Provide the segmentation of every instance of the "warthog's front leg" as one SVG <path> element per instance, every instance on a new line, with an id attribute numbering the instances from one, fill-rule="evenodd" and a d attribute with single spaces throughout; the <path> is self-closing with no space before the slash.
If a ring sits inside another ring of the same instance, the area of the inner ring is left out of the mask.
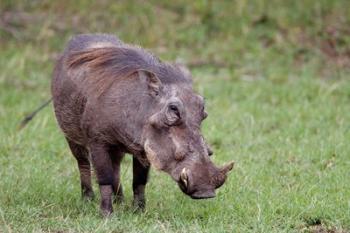
<path id="1" fill-rule="evenodd" d="M 133 157 L 133 187 L 134 199 L 133 204 L 135 209 L 144 210 L 145 206 L 145 194 L 144 196 L 145 191 L 145 187 L 148 179 L 148 175 L 150 167 L 148 166 L 143 166 L 136 157 Z"/>
<path id="2" fill-rule="evenodd" d="M 89 146 L 91 154 L 92 162 L 95 169 L 98 182 L 100 190 L 101 198 L 100 208 L 103 216 L 109 216 L 113 211 L 112 203 L 113 183 L 114 183 L 113 170 L 112 162 L 109 155 L 107 146 L 98 144 L 94 144 Z"/>

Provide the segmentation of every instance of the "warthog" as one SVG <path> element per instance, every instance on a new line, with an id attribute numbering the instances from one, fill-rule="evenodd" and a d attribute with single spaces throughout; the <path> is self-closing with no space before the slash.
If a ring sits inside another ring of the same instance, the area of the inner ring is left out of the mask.
<path id="1" fill-rule="evenodd" d="M 99 186 L 101 198 L 100 208 L 104 216 L 112 214 L 112 194 L 114 194 L 114 201 L 123 200 L 123 191 L 120 181 L 120 165 L 125 153 L 133 154 L 133 179 L 134 207 L 142 209 L 146 206 L 144 194 L 150 165 L 167 173 L 176 181 L 183 192 L 195 199 L 211 198 L 215 196 L 215 190 L 224 183 L 228 172 L 233 168 L 233 162 L 220 168 L 212 163 L 209 156 L 212 154 L 200 131 L 201 122 L 208 116 L 205 111 L 203 98 L 193 92 L 191 74 L 183 67 L 163 62 L 153 55 L 138 47 L 127 45 L 114 36 L 98 34 L 96 35 L 78 35 L 71 39 L 67 47 L 55 66 L 52 84 L 53 104 L 58 123 L 65 136 L 69 146 L 78 163 L 83 198 L 91 199 L 94 195 L 91 184 L 91 162 L 95 170 Z"/>

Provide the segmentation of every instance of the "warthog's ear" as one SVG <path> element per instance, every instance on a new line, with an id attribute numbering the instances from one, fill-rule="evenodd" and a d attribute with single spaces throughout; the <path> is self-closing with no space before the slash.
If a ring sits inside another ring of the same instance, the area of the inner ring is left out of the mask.
<path id="1" fill-rule="evenodd" d="M 145 70 L 139 70 L 138 72 L 140 79 L 144 82 L 146 82 L 151 95 L 154 96 L 158 96 L 159 94 L 160 89 L 161 85 L 161 82 L 157 76 L 152 72 Z"/>

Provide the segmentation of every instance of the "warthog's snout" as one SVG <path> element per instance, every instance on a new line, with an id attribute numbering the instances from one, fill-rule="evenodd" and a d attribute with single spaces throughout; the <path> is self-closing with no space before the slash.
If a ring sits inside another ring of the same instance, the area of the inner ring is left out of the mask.
<path id="1" fill-rule="evenodd" d="M 233 162 L 220 168 L 218 168 L 211 164 L 206 166 L 194 167 L 192 171 L 186 167 L 182 169 L 177 181 L 180 188 L 184 193 L 194 199 L 204 199 L 213 198 L 216 196 L 215 189 L 219 188 L 225 181 L 228 173 L 233 167 Z"/>

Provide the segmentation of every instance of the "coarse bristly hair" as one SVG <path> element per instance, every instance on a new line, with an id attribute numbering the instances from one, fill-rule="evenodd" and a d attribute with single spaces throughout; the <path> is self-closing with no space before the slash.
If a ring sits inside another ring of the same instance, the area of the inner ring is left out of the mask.
<path id="1" fill-rule="evenodd" d="M 83 72 L 85 76 L 82 81 L 86 84 L 86 90 L 92 94 L 99 96 L 103 93 L 112 85 L 113 81 L 119 78 L 130 76 L 136 72 L 142 70 L 155 74 L 163 84 L 182 83 L 187 83 L 191 85 L 192 80 L 185 76 L 181 70 L 175 65 L 161 61 L 155 56 L 149 52 L 137 47 L 127 45 L 119 47 L 117 46 L 94 48 L 90 48 L 83 51 L 74 51 L 69 53 L 65 59 L 68 70 L 73 72 L 79 70 L 83 70 L 88 72 Z"/>

